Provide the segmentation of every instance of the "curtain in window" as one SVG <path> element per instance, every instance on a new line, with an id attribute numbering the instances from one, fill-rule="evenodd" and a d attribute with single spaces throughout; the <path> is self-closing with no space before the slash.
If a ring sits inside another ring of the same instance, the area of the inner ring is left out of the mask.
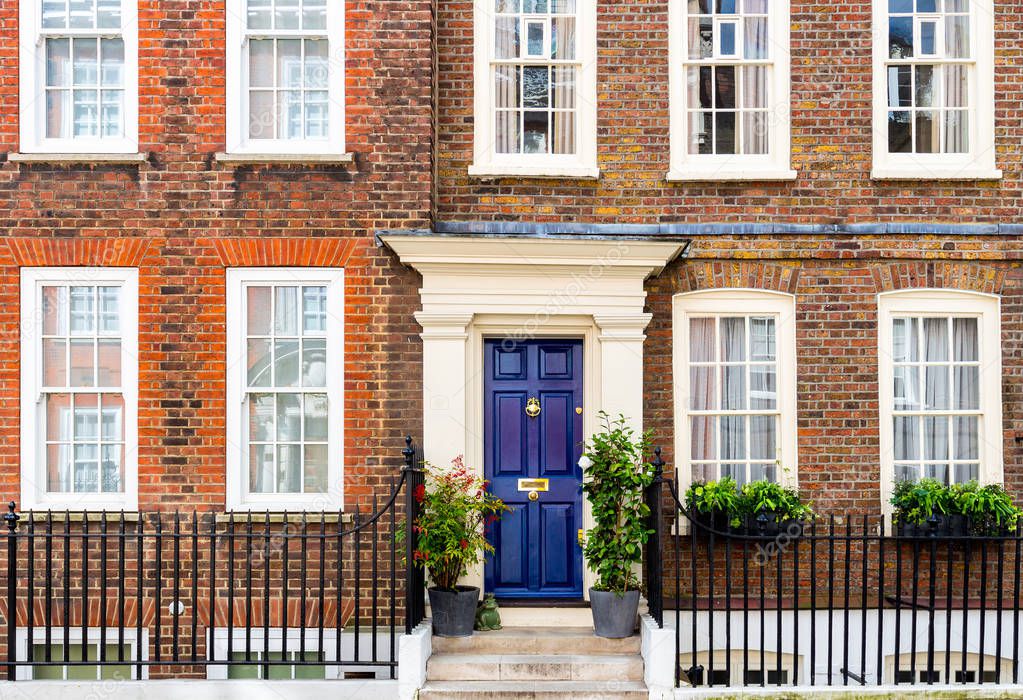
<path id="1" fill-rule="evenodd" d="M 743 152 L 751 154 L 763 154 L 768 152 L 768 127 L 766 111 L 745 111 L 742 118 L 743 140 Z M 763 66 L 747 66 L 742 68 L 742 107 L 747 108 L 755 108 L 759 110 L 767 107 L 767 69 Z M 766 42 L 766 22 L 757 25 L 763 32 L 763 41 Z"/>

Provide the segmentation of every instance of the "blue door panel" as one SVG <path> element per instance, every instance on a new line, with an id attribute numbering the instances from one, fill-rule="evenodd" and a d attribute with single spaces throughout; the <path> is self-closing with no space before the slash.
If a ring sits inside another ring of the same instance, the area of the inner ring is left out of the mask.
<path id="1" fill-rule="evenodd" d="M 484 421 L 485 439 L 485 474 L 491 491 L 514 509 L 492 528 L 490 536 L 497 553 L 486 560 L 485 585 L 488 591 L 503 597 L 582 597 L 582 557 L 576 534 L 582 523 L 581 471 L 578 466 L 582 439 L 582 341 L 558 341 L 538 340 L 519 342 L 493 340 L 485 343 Z M 519 489 L 519 479 L 548 479 L 548 491 L 538 490 L 535 502 L 528 499 L 528 490 Z M 540 405 L 540 415 L 531 418 L 526 412 L 527 400 L 536 398 Z"/>

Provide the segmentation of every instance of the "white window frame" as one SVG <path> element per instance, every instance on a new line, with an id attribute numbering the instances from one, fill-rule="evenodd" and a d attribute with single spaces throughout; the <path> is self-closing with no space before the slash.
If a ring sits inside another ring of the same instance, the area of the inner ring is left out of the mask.
<path id="1" fill-rule="evenodd" d="M 327 0 L 326 13 L 326 30 L 295 30 L 286 32 L 288 37 L 318 36 L 325 33 L 328 41 L 328 139 L 249 139 L 248 78 L 248 50 L 246 28 L 247 0 L 226 0 L 226 150 L 228 154 L 249 155 L 315 155 L 319 157 L 340 157 L 345 155 L 345 47 L 344 6 L 342 0 Z M 265 31 L 268 37 L 274 35 L 272 30 L 252 30 L 253 37 Z"/>
<path id="2" fill-rule="evenodd" d="M 123 631 L 126 648 L 124 662 L 117 661 L 117 657 L 107 659 L 107 665 L 112 661 L 117 665 L 132 666 L 132 680 L 135 672 L 137 629 L 126 626 Z M 16 629 L 16 646 L 18 658 L 22 660 L 28 660 L 28 628 L 20 627 Z M 15 678 L 19 681 L 32 681 L 34 666 L 17 666 Z M 81 625 L 67 629 L 70 644 L 81 644 L 83 640 Z M 87 632 L 87 643 L 99 644 L 101 640 L 101 627 L 88 627 Z M 149 634 L 146 628 L 142 629 L 141 658 L 143 662 L 148 661 Z M 106 627 L 106 644 L 118 644 L 120 640 L 118 627 Z M 50 643 L 63 645 L 65 632 L 63 628 L 52 627 Z M 32 636 L 34 644 L 46 644 L 46 630 L 42 627 L 34 627 Z M 149 666 L 143 663 L 141 679 L 146 680 L 149 676 Z M 62 659 L 52 658 L 52 665 L 64 666 Z M 117 683 L 112 680 L 101 680 L 97 678 L 98 683 Z M 87 683 L 90 681 L 71 681 L 77 683 Z"/>
<path id="3" fill-rule="evenodd" d="M 495 151 L 496 111 L 491 62 L 495 45 L 494 0 L 474 0 L 474 159 L 467 172 L 472 176 L 489 177 L 493 176 L 597 179 L 600 173 L 597 161 L 597 78 L 596 0 L 576 0 L 576 59 L 579 64 L 576 85 L 576 154 L 500 154 Z M 550 30 L 548 25 L 544 43 L 549 46 Z"/>
<path id="4" fill-rule="evenodd" d="M 675 461 L 680 495 L 692 484 L 691 450 L 689 419 L 690 374 L 689 369 L 689 322 L 691 317 L 722 316 L 774 316 L 776 320 L 776 342 L 779 431 L 777 438 L 778 483 L 792 487 L 798 486 L 796 391 L 795 297 L 789 293 L 752 289 L 714 289 L 676 294 L 673 299 L 673 349 Z"/>
<path id="5" fill-rule="evenodd" d="M 344 273 L 342 269 L 313 268 L 232 268 L 227 271 L 226 331 L 227 335 L 227 440 L 226 506 L 229 510 L 246 511 L 281 511 L 285 510 L 334 511 L 341 509 L 343 502 L 343 486 L 342 482 L 344 405 L 343 400 L 344 334 Z M 250 285 L 258 286 L 267 284 L 321 284 L 327 287 L 327 330 L 326 334 L 328 418 L 328 448 L 327 493 L 281 493 L 253 494 L 249 492 L 249 476 L 247 438 L 248 418 L 246 356 L 246 321 L 244 313 L 245 290 Z"/>
<path id="6" fill-rule="evenodd" d="M 24 153 L 53 154 L 65 153 L 130 154 L 138 152 L 138 16 L 137 3 L 132 0 L 121 0 L 122 26 L 117 34 L 124 41 L 124 136 L 120 138 L 46 138 L 46 103 L 44 87 L 46 63 L 42 23 L 41 0 L 21 0 L 19 16 L 19 47 L 20 150 Z M 73 36 L 80 34 L 91 36 L 111 31 L 102 29 L 94 30 L 51 30 L 62 36 Z"/>
<path id="7" fill-rule="evenodd" d="M 888 0 L 873 0 L 873 159 L 871 177 L 875 179 L 948 180 L 999 179 L 1003 174 L 996 164 L 995 140 L 994 55 L 994 0 L 970 0 L 970 44 L 973 55 L 973 69 L 969 74 L 968 101 L 975 108 L 970 110 L 969 153 L 888 153 L 888 79 L 886 67 L 889 25 Z M 945 37 L 939 33 L 935 45 L 936 49 L 942 46 Z M 919 26 L 919 18 L 914 23 L 914 33 Z M 934 58 L 934 62 L 946 62 L 944 58 Z"/>
<path id="8" fill-rule="evenodd" d="M 887 516 L 893 512 L 889 501 L 894 481 L 894 431 L 893 420 L 894 402 L 893 391 L 894 373 L 891 353 L 893 317 L 907 315 L 949 317 L 954 316 L 972 316 L 979 319 L 978 339 L 981 371 L 980 382 L 980 424 L 978 440 L 980 451 L 978 481 L 983 484 L 1003 484 L 1003 445 L 1002 426 L 1000 297 L 991 294 L 947 289 L 915 289 L 880 293 L 878 297 L 878 371 L 879 395 L 880 486 L 883 511 Z"/>
<path id="9" fill-rule="evenodd" d="M 228 660 L 228 640 L 233 639 L 233 653 L 245 652 L 247 634 L 249 639 L 251 654 L 255 660 L 256 654 L 262 654 L 265 648 L 264 636 L 265 630 L 261 626 L 248 629 L 238 628 L 231 629 L 217 628 L 212 631 L 212 643 L 208 646 L 212 653 L 207 660 Z M 307 652 L 322 652 L 325 669 L 325 680 L 344 679 L 343 666 L 330 663 L 339 661 L 336 657 L 338 629 L 326 629 L 322 630 L 323 638 L 323 649 L 319 650 L 319 631 L 315 629 L 304 629 L 305 648 Z M 284 636 L 284 628 L 272 627 L 269 631 L 269 651 L 274 652 L 300 652 L 303 630 L 296 628 L 288 628 L 286 642 Z M 207 665 L 207 680 L 228 680 L 229 667 L 225 664 Z M 258 666 L 259 662 L 254 660 L 242 663 Z"/>
<path id="10" fill-rule="evenodd" d="M 21 268 L 21 509 L 48 508 L 136 510 L 138 502 L 138 443 L 137 422 L 138 398 L 138 270 L 134 268 L 62 267 Z M 42 398 L 42 350 L 40 345 L 43 313 L 41 291 L 45 285 L 86 285 L 116 284 L 121 286 L 122 394 L 124 401 L 124 489 L 122 493 L 70 494 L 50 493 L 46 492 L 46 455 L 43 431 L 44 426 Z"/>
<path id="11" fill-rule="evenodd" d="M 770 126 L 767 154 L 689 154 L 688 149 L 687 88 L 686 67 L 691 64 L 688 58 L 688 0 L 670 0 L 668 30 L 670 154 L 670 162 L 666 180 L 671 181 L 711 181 L 726 180 L 771 181 L 796 179 L 798 173 L 791 167 L 790 18 L 789 0 L 770 0 L 768 7 L 768 59 L 753 62 L 768 65 L 768 121 Z M 752 62 L 735 57 L 719 57 L 719 36 L 715 33 L 714 60 L 734 61 L 735 65 L 747 65 Z M 741 23 L 736 34 L 737 52 L 742 50 Z M 721 22 L 715 17 L 715 31 Z"/>

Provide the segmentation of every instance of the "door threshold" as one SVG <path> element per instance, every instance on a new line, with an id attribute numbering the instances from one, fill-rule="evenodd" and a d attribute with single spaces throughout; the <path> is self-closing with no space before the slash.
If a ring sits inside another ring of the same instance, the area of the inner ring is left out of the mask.
<path id="1" fill-rule="evenodd" d="M 581 597 L 577 598 L 547 598 L 543 597 L 525 598 L 507 597 L 509 598 L 497 598 L 499 607 L 508 608 L 588 608 L 590 603 Z"/>

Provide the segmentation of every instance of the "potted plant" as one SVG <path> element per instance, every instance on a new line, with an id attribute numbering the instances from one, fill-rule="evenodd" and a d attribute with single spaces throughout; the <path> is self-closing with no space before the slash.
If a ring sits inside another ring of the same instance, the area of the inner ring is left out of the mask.
<path id="1" fill-rule="evenodd" d="M 1003 536 L 1014 532 L 1021 513 L 1021 509 L 1014 505 L 1011 498 L 1000 485 L 994 484 L 980 486 L 975 480 L 964 484 L 955 484 L 950 487 L 952 503 L 956 512 L 965 519 L 966 530 L 969 534 L 981 536 Z"/>
<path id="2" fill-rule="evenodd" d="M 600 637 L 621 638 L 633 635 L 638 613 L 640 582 L 633 568 L 642 561 L 643 548 L 652 532 L 648 523 L 649 509 L 644 500 L 644 490 L 655 479 L 655 469 L 649 462 L 649 433 L 638 435 L 628 425 L 623 415 L 612 421 L 607 414 L 601 412 L 602 430 L 589 439 L 580 462 L 584 472 L 583 489 L 591 505 L 594 525 L 586 534 L 584 552 L 587 562 L 598 578 L 589 592 L 595 632 Z"/>
<path id="3" fill-rule="evenodd" d="M 954 536 L 965 534 L 965 519 L 955 511 L 955 501 L 951 490 L 939 481 L 931 478 L 925 478 L 918 481 L 900 480 L 896 482 L 890 502 L 894 507 L 893 522 L 897 535 L 915 537 L 934 535 Z"/>
<path id="4" fill-rule="evenodd" d="M 740 507 L 739 490 L 733 477 L 725 477 L 717 481 L 695 482 L 687 489 L 685 497 L 686 507 L 694 521 L 708 529 L 721 533 L 736 529 L 740 524 Z"/>
<path id="5" fill-rule="evenodd" d="M 470 565 L 478 564 L 484 555 L 495 552 L 484 533 L 485 525 L 496 520 L 510 508 L 486 491 L 487 481 L 467 468 L 460 455 L 445 469 L 427 463 L 425 484 L 418 487 L 414 495 L 420 506 L 420 513 L 413 526 L 416 543 L 413 556 L 414 564 L 425 567 L 433 584 L 428 590 L 434 633 L 440 636 L 472 636 L 480 588 L 458 585 L 459 579 L 466 574 Z"/>
<path id="6" fill-rule="evenodd" d="M 813 515 L 811 508 L 803 503 L 797 491 L 774 482 L 764 481 L 755 481 L 744 485 L 738 497 L 739 509 L 743 516 L 745 529 L 748 534 L 775 537 L 784 532 L 793 535 L 801 535 L 804 522 Z"/>

